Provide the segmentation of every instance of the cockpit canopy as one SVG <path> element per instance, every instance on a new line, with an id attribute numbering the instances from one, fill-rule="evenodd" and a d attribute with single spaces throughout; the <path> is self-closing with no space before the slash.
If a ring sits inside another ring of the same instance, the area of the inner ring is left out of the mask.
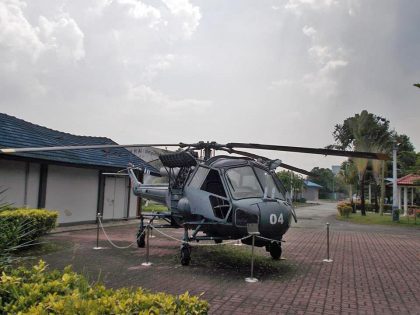
<path id="1" fill-rule="evenodd" d="M 283 195 L 280 191 L 275 182 L 271 173 L 258 167 L 244 166 L 231 168 L 226 171 L 226 177 L 233 199 L 256 198 L 261 198 L 284 199 Z"/>
<path id="2" fill-rule="evenodd" d="M 201 166 L 199 166 L 191 180 L 188 186 L 200 189 L 219 196 L 227 197 L 227 190 L 231 193 L 233 199 L 260 198 L 284 199 L 283 189 L 279 181 L 275 179 L 272 173 L 246 160 L 246 164 L 238 165 L 238 164 L 225 168 L 224 176 L 223 180 L 218 169 Z"/>

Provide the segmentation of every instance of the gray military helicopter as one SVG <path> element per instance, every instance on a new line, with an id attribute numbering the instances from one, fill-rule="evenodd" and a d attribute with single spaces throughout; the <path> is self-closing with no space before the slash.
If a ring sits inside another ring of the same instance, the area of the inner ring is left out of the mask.
<path id="1" fill-rule="evenodd" d="M 136 176 L 136 166 L 132 165 L 128 166 L 127 171 L 132 183 L 133 191 L 135 195 L 166 205 L 170 211 L 157 213 L 142 213 L 137 238 L 137 246 L 145 247 L 145 218 L 151 223 L 158 218 L 166 224 L 155 225 L 161 228 L 184 228 L 183 243 L 180 250 L 181 265 L 189 265 L 191 258 L 191 241 L 212 240 L 218 244 L 225 240 L 243 238 L 248 235 L 247 224 L 257 224 L 260 237 L 255 238 L 255 245 L 260 247 L 264 246 L 273 259 L 279 259 L 282 253 L 281 242 L 291 223 L 292 217 L 297 223 L 297 218 L 291 202 L 286 196 L 286 189 L 275 174 L 275 168 L 280 167 L 308 175 L 312 173 L 281 162 L 251 153 L 237 150 L 238 149 L 256 149 L 293 152 L 386 160 L 388 155 L 380 153 L 350 151 L 247 143 L 231 143 L 223 144 L 202 141 L 194 144 L 159 144 L 103 145 L 2 149 L 0 153 L 87 149 L 93 149 L 161 146 L 165 147 L 176 146 L 180 148 L 177 152 L 160 155 L 159 158 L 164 166 L 160 175 L 168 176 L 169 184 L 142 184 Z M 222 151 L 240 156 L 215 155 L 215 151 Z M 241 241 L 249 246 L 252 239 L 246 238 Z M 198 157 L 198 152 L 203 152 L 202 158 Z"/>

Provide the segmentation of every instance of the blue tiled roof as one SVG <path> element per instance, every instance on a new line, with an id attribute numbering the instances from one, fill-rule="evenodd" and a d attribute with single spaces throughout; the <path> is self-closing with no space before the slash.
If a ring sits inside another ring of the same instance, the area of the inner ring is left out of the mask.
<path id="1" fill-rule="evenodd" d="M 15 117 L 0 113 L 0 147 L 7 148 L 36 147 L 83 145 L 117 144 L 109 138 L 103 137 L 78 136 L 54 130 L 24 121 Z M 124 148 L 113 148 L 111 149 L 89 149 L 22 153 L 16 153 L 13 155 L 30 158 L 61 162 L 87 166 L 125 168 L 130 163 L 148 170 L 153 173 L 160 174 L 157 170 Z"/>
<path id="2" fill-rule="evenodd" d="M 322 188 L 323 186 L 317 184 L 308 180 L 306 180 L 305 179 L 304 184 L 306 187 L 318 188 Z"/>

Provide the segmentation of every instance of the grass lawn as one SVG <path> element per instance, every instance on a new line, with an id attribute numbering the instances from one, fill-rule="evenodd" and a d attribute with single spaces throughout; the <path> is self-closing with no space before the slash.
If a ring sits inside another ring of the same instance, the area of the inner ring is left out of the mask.
<path id="1" fill-rule="evenodd" d="M 337 220 L 346 221 L 358 224 L 376 224 L 380 225 L 399 226 L 408 226 L 412 227 L 416 226 L 420 228 L 420 218 L 417 218 L 417 223 L 415 226 L 415 221 L 413 217 L 406 217 L 400 216 L 400 222 L 392 222 L 392 216 L 388 214 L 385 214 L 382 216 L 377 213 L 367 212 L 367 216 L 362 216 L 359 212 L 355 214 L 352 213 L 349 218 L 342 217 L 337 214 Z"/>
<path id="2" fill-rule="evenodd" d="M 142 211 L 147 212 L 161 212 L 168 211 L 168 209 L 165 205 L 150 203 L 148 204 L 150 205 L 142 207 Z"/>

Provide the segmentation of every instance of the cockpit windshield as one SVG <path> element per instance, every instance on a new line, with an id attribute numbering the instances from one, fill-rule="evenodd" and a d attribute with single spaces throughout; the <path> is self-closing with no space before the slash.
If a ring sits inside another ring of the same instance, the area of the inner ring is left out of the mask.
<path id="1" fill-rule="evenodd" d="M 262 169 L 255 167 L 254 169 L 261 184 L 266 192 L 266 195 L 270 198 L 276 199 L 280 199 L 284 200 L 284 198 L 282 194 L 279 190 L 273 179 L 272 175 L 268 172 Z"/>
<path id="2" fill-rule="evenodd" d="M 252 198 L 263 198 L 265 196 L 270 198 L 283 199 L 282 195 L 278 189 L 270 173 L 256 167 L 245 166 L 243 167 L 232 168 L 226 171 L 226 176 L 233 198 L 237 199 Z"/>

